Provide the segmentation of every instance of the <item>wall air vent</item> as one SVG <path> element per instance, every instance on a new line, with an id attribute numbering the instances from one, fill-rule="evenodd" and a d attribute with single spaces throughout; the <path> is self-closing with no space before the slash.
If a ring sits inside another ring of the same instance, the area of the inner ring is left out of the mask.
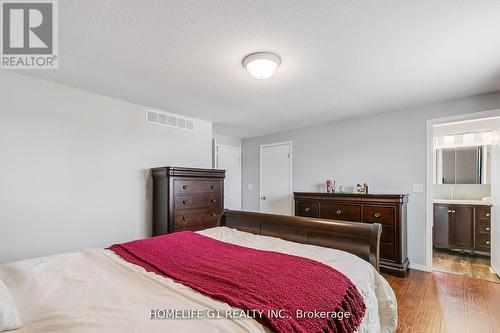
<path id="1" fill-rule="evenodd" d="M 146 122 L 164 126 L 176 128 L 193 131 L 195 130 L 195 120 L 179 115 L 157 110 L 150 108 L 146 108 Z"/>

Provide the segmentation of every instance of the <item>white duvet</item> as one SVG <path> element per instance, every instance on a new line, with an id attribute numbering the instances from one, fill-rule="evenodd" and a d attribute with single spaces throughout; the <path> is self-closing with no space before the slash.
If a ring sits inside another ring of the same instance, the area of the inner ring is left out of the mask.
<path id="1" fill-rule="evenodd" d="M 143 268 L 126 262 L 109 250 L 86 250 L 81 252 L 61 254 L 0 265 L 0 277 L 9 289 L 24 326 L 12 332 L 20 333 L 33 332 L 167 332 L 206 333 L 270 332 L 254 319 L 225 318 L 219 319 L 174 319 L 150 320 L 151 309 L 219 310 L 223 311 L 231 309 L 227 304 L 207 297 L 170 279 L 146 272 Z M 275 238 L 255 235 L 224 227 L 216 227 L 198 233 L 223 241 L 252 248 L 275 251 L 309 258 L 321 262 L 338 270 L 351 279 L 363 296 L 368 309 L 357 332 L 395 332 L 397 321 L 397 311 L 394 293 L 386 281 L 365 261 L 349 253 L 315 246 L 295 243 Z"/>

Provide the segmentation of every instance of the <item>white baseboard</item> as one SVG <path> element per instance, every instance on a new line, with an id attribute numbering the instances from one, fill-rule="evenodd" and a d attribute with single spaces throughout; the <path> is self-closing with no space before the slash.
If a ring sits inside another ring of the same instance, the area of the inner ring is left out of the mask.
<path id="1" fill-rule="evenodd" d="M 432 267 L 426 266 L 427 265 L 422 265 L 418 264 L 410 263 L 410 268 L 413 269 L 421 271 L 430 272 L 432 271 Z"/>

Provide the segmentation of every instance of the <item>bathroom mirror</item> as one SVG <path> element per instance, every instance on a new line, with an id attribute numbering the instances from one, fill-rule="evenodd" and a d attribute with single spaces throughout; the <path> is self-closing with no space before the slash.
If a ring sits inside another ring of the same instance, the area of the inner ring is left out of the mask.
<path id="1" fill-rule="evenodd" d="M 434 184 L 490 184 L 490 155 L 489 146 L 474 146 L 472 147 L 458 147 L 438 149 L 435 150 L 434 166 L 435 174 Z"/>

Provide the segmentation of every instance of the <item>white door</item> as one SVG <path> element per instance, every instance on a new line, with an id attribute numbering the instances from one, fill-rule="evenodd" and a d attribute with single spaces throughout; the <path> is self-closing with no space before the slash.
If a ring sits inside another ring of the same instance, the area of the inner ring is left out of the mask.
<path id="1" fill-rule="evenodd" d="M 229 146 L 217 145 L 217 168 L 220 169 L 226 170 L 224 185 L 224 206 L 226 209 L 241 210 L 241 151 L 239 147 L 233 147 Z"/>
<path id="2" fill-rule="evenodd" d="M 291 157 L 292 142 L 281 143 L 266 145 L 261 145 L 260 150 L 260 212 L 288 215 L 292 215 L 292 195 L 291 172 Z"/>

